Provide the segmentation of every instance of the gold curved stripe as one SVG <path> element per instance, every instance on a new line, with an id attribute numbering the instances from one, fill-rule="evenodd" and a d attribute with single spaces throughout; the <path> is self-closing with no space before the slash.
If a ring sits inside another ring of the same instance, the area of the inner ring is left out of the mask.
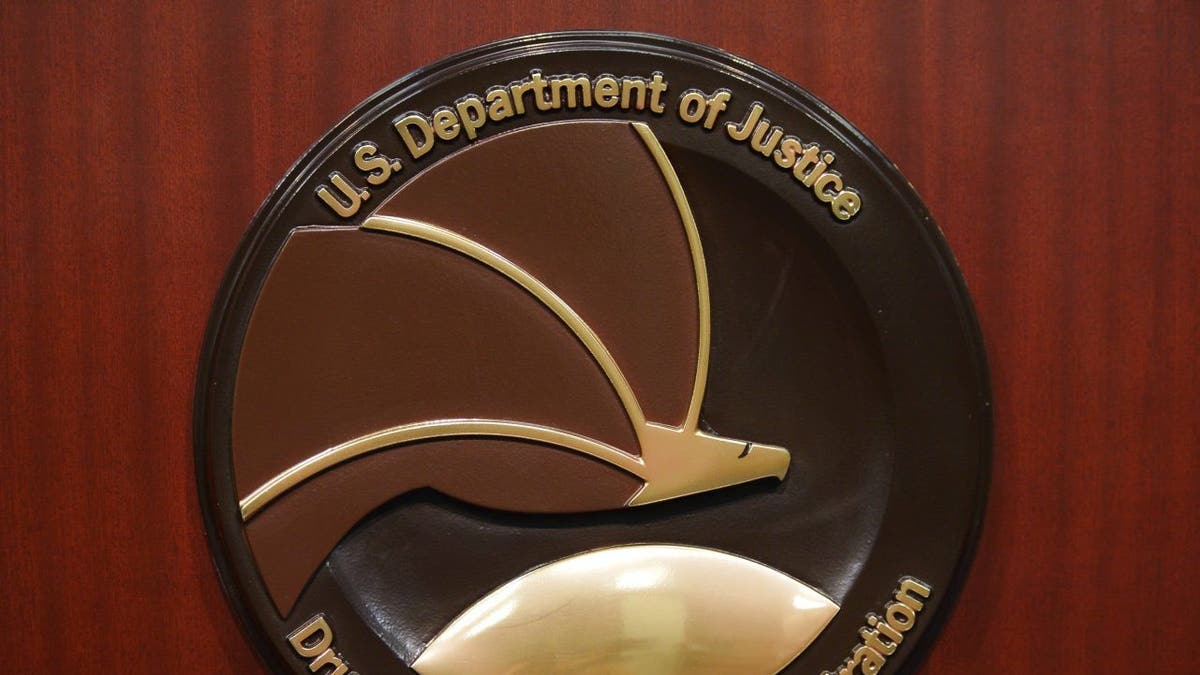
<path id="1" fill-rule="evenodd" d="M 257 489 L 239 503 L 243 520 L 248 520 L 268 504 L 289 490 L 312 477 L 336 465 L 390 446 L 424 440 L 454 437 L 495 437 L 523 439 L 558 446 L 590 456 L 615 466 L 646 481 L 645 467 L 641 459 L 611 446 L 577 434 L 538 425 L 500 420 L 448 419 L 404 425 L 369 434 L 332 447 L 297 464 L 279 474 Z"/>
<path id="2" fill-rule="evenodd" d="M 635 429 L 639 429 L 647 422 L 634 392 L 614 359 L 595 332 L 586 323 L 564 300 L 538 279 L 498 253 L 468 238 L 441 227 L 412 219 L 390 216 L 372 216 L 362 224 L 361 228 L 394 233 L 419 239 L 456 251 L 490 267 L 516 283 L 546 306 L 575 334 L 601 368 L 615 390 Z"/>
<path id="3" fill-rule="evenodd" d="M 681 183 L 667 155 L 651 129 L 641 122 L 632 124 L 656 162 L 669 188 L 684 226 L 692 258 L 697 292 L 699 323 L 699 338 L 696 373 L 689 409 L 682 429 L 693 430 L 697 428 L 706 388 L 711 338 L 710 331 L 710 299 L 706 264 L 698 229 Z"/>

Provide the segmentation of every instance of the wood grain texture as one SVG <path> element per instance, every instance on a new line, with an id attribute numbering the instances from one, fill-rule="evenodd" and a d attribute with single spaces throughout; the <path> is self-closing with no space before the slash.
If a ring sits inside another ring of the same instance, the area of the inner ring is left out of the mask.
<path id="1" fill-rule="evenodd" d="M 883 148 L 921 193 L 946 233 L 974 294 L 991 357 L 997 425 L 994 475 L 984 537 L 960 602 L 924 666 L 923 673 L 1191 672 L 1200 534 L 1198 519 L 1200 199 L 1200 6 L 1193 2 L 942 2 L 919 3 L 665 3 L 411 3 L 364 9 L 342 4 L 0 3 L 0 534 L 0 633 L 17 641 L 22 670 L 32 673 L 262 671 L 221 595 L 203 536 L 193 480 L 190 430 L 193 381 L 206 319 L 221 276 L 256 207 L 300 153 L 363 98 L 417 66 L 491 39 L 543 30 L 601 27 L 661 32 L 720 46 L 777 70 L 829 103 Z"/>

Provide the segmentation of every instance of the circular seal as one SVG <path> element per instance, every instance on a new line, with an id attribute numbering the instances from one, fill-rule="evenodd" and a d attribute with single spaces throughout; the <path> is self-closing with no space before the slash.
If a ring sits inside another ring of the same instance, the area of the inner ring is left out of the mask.
<path id="1" fill-rule="evenodd" d="M 307 152 L 263 204 L 231 266 L 212 315 L 197 390 L 195 424 L 198 482 L 212 550 L 232 604 L 264 657 L 278 673 L 469 675 L 547 673 L 729 674 L 897 672 L 930 639 L 964 575 L 981 519 L 990 456 L 990 396 L 981 339 L 967 292 L 945 243 L 909 184 L 869 141 L 807 92 L 758 66 L 714 49 L 653 35 L 581 31 L 505 40 L 452 57 L 402 78 L 365 102 Z"/>

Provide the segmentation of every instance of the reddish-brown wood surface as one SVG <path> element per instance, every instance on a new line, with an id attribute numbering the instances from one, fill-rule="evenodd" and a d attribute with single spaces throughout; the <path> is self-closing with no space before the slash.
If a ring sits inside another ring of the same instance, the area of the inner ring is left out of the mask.
<path id="1" fill-rule="evenodd" d="M 359 101 L 399 76 L 438 57 L 503 36 L 554 29 L 603 27 L 661 32 L 716 45 L 773 68 L 815 93 L 869 135 L 904 171 L 938 218 L 974 294 L 990 354 L 997 414 L 994 474 L 983 539 L 961 599 L 922 673 L 1034 673 L 1194 672 L 1198 521 L 1200 198 L 1200 6 L 1193 2 L 943 3 L 689 3 L 399 4 L 373 9 L 340 3 L 274 6 L 234 3 L 0 4 L 0 628 L 10 643 L 8 663 L 31 673 L 263 671 L 223 599 L 204 540 L 193 478 L 191 419 L 193 381 L 205 324 L 218 283 L 253 212 L 295 159 Z"/>

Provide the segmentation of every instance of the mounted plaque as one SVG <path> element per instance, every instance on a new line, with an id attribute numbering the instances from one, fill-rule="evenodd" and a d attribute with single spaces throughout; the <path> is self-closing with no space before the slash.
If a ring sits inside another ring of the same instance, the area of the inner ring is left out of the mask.
<path id="1" fill-rule="evenodd" d="M 233 261 L 211 320 L 195 403 L 198 481 L 212 549 L 232 604 L 265 658 L 279 673 L 434 675 L 892 673 L 929 641 L 963 578 L 980 522 L 988 475 L 991 421 L 986 363 L 970 300 L 947 246 L 911 186 L 868 140 L 811 95 L 767 70 L 718 50 L 655 35 L 585 32 L 529 36 L 467 51 L 406 76 L 366 101 L 307 152 L 267 199 Z"/>

